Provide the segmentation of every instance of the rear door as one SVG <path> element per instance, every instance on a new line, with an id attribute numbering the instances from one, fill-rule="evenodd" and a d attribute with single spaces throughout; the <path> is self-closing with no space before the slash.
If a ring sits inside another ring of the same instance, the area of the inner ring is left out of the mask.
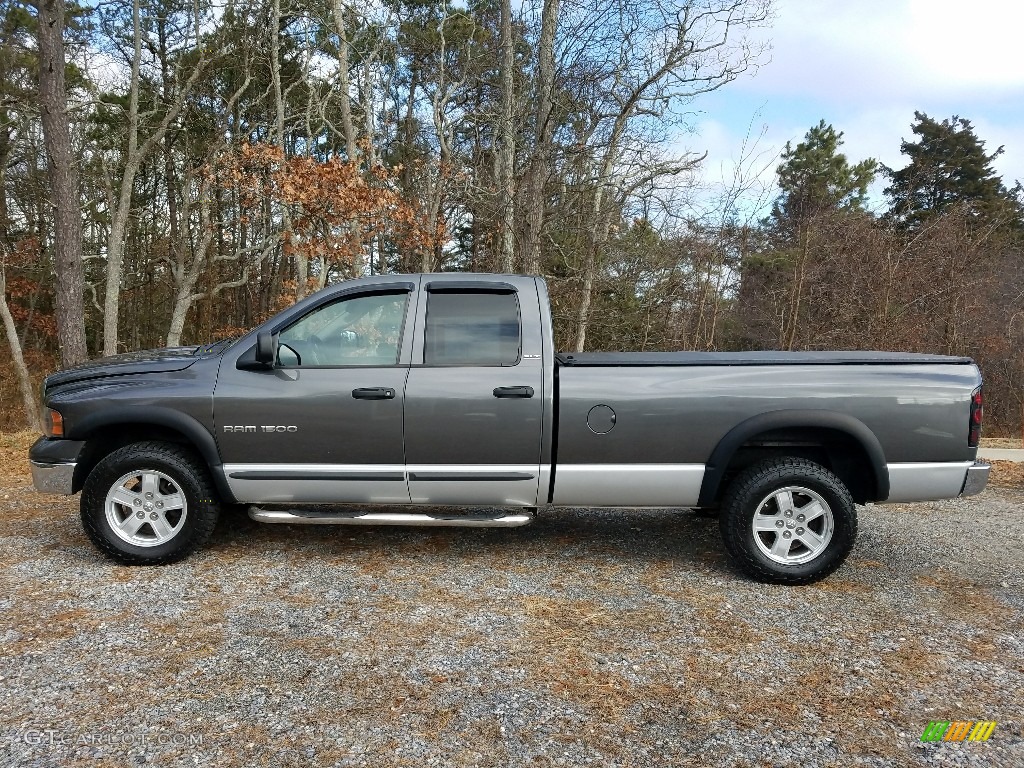
<path id="1" fill-rule="evenodd" d="M 416 293 L 412 282 L 395 282 L 360 286 L 334 296 L 273 330 L 279 334 L 278 366 L 269 370 L 238 369 L 236 361 L 224 360 L 215 393 L 214 412 L 218 441 L 228 483 L 239 502 L 353 502 L 408 503 L 403 436 L 404 398 Z"/>
<path id="2" fill-rule="evenodd" d="M 406 458 L 410 496 L 413 503 L 530 506 L 538 504 L 544 391 L 540 311 L 535 280 L 510 276 L 492 280 L 466 280 L 465 276 L 424 275 L 423 306 L 417 315 L 411 367 L 406 389 Z"/>

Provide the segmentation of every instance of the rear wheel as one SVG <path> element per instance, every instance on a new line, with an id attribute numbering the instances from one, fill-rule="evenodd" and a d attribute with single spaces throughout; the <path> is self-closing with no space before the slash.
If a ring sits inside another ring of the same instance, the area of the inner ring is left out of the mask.
<path id="1" fill-rule="evenodd" d="M 109 454 L 96 465 L 85 482 L 81 500 L 81 516 L 86 533 L 97 547 L 109 557 L 124 564 L 162 564 L 180 560 L 205 543 L 214 530 L 220 510 L 207 470 L 190 451 L 178 445 L 154 442 L 130 444 Z"/>
<path id="2" fill-rule="evenodd" d="M 855 506 L 848 490 L 839 478 L 822 466 L 804 459 L 785 457 L 762 462 L 741 472 L 730 485 L 723 500 L 720 518 L 720 528 L 725 546 L 735 562 L 742 570 L 759 581 L 793 585 L 810 583 L 826 577 L 840 566 L 850 552 L 856 537 L 857 523 Z"/>

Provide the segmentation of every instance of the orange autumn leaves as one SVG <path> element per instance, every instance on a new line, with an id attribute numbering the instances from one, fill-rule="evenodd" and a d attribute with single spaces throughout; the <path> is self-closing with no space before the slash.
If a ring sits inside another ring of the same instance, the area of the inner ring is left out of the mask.
<path id="1" fill-rule="evenodd" d="M 223 160 L 217 171 L 222 182 L 227 178 L 239 192 L 246 207 L 261 208 L 268 200 L 289 208 L 291 228 L 283 233 L 285 255 L 320 263 L 322 269 L 349 275 L 358 273 L 372 243 L 408 256 L 432 250 L 444 239 L 444 222 L 429 222 L 416 206 L 396 190 L 395 180 L 400 169 L 388 169 L 381 165 L 365 168 L 359 163 L 336 157 L 323 161 L 308 156 L 286 156 L 280 147 L 263 144 L 244 144 L 237 152 Z"/>

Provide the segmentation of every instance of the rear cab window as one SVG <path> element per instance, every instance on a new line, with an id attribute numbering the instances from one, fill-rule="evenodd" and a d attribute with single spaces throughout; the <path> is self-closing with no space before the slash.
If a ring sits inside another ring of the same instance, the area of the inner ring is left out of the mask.
<path id="1" fill-rule="evenodd" d="M 516 291 L 474 290 L 451 290 L 444 287 L 428 288 L 425 328 L 424 364 L 438 366 L 515 366 L 520 362 L 522 337 L 519 301 Z"/>

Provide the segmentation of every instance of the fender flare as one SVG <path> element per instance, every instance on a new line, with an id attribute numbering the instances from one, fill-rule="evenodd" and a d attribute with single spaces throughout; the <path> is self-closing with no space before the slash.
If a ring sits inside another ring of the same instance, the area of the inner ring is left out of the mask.
<path id="1" fill-rule="evenodd" d="M 182 434 L 197 451 L 205 464 L 224 502 L 233 504 L 235 500 L 225 480 L 216 440 L 212 434 L 195 418 L 180 411 L 160 406 L 118 405 L 117 409 L 107 409 L 87 415 L 73 425 L 74 438 L 88 441 L 98 430 L 121 426 L 143 426 L 150 425 L 166 427 Z"/>
<path id="2" fill-rule="evenodd" d="M 778 410 L 757 415 L 738 424 L 723 436 L 713 451 L 707 463 L 698 502 L 701 507 L 713 505 L 729 463 L 741 445 L 759 433 L 781 429 L 822 428 L 844 433 L 860 444 L 868 458 L 874 473 L 875 485 L 874 500 L 883 500 L 888 497 L 890 490 L 889 476 L 883 449 L 875 434 L 861 421 L 850 415 L 826 410 Z"/>

